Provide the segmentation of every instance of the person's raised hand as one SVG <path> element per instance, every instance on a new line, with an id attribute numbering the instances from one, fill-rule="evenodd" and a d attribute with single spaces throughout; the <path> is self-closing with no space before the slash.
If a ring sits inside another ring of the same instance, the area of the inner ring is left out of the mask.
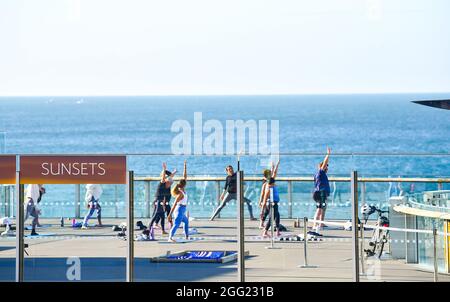
<path id="1" fill-rule="evenodd" d="M 328 155 L 331 154 L 331 148 L 329 147 L 327 147 L 327 153 Z"/>

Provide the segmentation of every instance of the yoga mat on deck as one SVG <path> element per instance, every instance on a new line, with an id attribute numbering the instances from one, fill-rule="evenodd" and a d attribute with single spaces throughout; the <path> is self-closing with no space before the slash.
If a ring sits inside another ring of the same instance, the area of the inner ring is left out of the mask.
<path id="1" fill-rule="evenodd" d="M 37 235 L 25 235 L 25 237 L 30 238 L 34 238 L 47 237 L 54 236 L 57 234 L 55 233 L 40 233 Z"/>
<path id="2" fill-rule="evenodd" d="M 45 225 L 38 226 L 37 229 L 48 228 L 52 226 L 53 225 L 47 224 L 43 224 Z M 32 230 L 32 226 L 27 226 L 26 225 L 25 230 Z"/>

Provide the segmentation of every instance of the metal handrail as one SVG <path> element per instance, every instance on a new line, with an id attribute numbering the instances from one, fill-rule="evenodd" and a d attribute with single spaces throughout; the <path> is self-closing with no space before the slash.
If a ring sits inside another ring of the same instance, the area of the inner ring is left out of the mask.
<path id="1" fill-rule="evenodd" d="M 215 154 L 176 154 L 169 152 L 159 152 L 149 153 L 141 152 L 109 153 L 99 152 L 77 153 L 19 153 L 21 154 L 13 153 L 4 153 L 1 155 L 26 156 L 75 156 L 94 155 L 115 156 L 119 155 L 124 156 L 155 156 L 198 157 L 202 157 L 206 156 L 211 157 L 234 157 L 241 156 L 239 157 L 270 156 L 324 156 L 325 152 L 276 152 L 268 154 L 262 153 L 258 153 L 252 154 L 247 151 L 242 153 L 241 152 L 237 153 L 235 152 L 228 154 L 219 155 Z M 425 157 L 434 156 L 450 156 L 450 153 L 420 152 L 393 152 L 386 151 L 382 152 L 333 152 L 332 156 L 427 156 Z"/>
<path id="2" fill-rule="evenodd" d="M 450 183 L 450 177 L 438 178 L 409 177 L 402 178 L 398 177 L 394 178 L 382 177 L 358 177 L 358 182 L 411 182 L 434 183 Z M 196 181 L 224 181 L 226 176 L 190 176 L 187 180 Z M 287 177 L 283 177 L 279 176 L 281 177 L 277 177 L 277 181 L 287 181 L 306 182 L 310 182 L 314 181 L 314 176 Z M 161 179 L 160 176 L 135 176 L 135 181 L 158 181 Z M 350 177 L 335 177 L 331 176 L 328 181 L 343 182 L 350 182 Z M 247 181 L 262 181 L 263 178 L 259 176 L 246 176 L 245 179 Z M 174 177 L 174 180 L 178 180 L 182 178 Z"/>

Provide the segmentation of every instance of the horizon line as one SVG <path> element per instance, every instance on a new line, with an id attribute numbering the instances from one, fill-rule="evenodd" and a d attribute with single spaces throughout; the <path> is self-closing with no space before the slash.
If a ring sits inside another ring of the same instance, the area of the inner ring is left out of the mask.
<path id="1" fill-rule="evenodd" d="M 51 95 L 15 95 L 0 95 L 0 98 L 19 98 L 30 97 L 34 98 L 45 97 L 55 98 L 62 97 L 127 97 L 209 97 L 213 96 L 215 97 L 246 96 L 308 96 L 331 95 L 384 95 L 415 94 L 450 94 L 450 91 L 418 91 L 416 92 L 350 92 L 322 93 L 318 92 L 306 93 L 282 93 L 252 94 L 246 93 L 236 94 L 232 93 L 228 94 L 89 94 L 83 95 L 85 94 Z"/>

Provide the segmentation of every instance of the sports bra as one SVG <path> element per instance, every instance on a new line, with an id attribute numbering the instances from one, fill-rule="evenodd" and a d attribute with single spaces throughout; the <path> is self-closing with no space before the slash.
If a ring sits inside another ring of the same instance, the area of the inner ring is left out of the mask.
<path id="1" fill-rule="evenodd" d="M 188 202 L 188 197 L 185 191 L 180 190 L 180 191 L 183 195 L 183 197 L 178 203 L 179 205 L 186 206 Z"/>

